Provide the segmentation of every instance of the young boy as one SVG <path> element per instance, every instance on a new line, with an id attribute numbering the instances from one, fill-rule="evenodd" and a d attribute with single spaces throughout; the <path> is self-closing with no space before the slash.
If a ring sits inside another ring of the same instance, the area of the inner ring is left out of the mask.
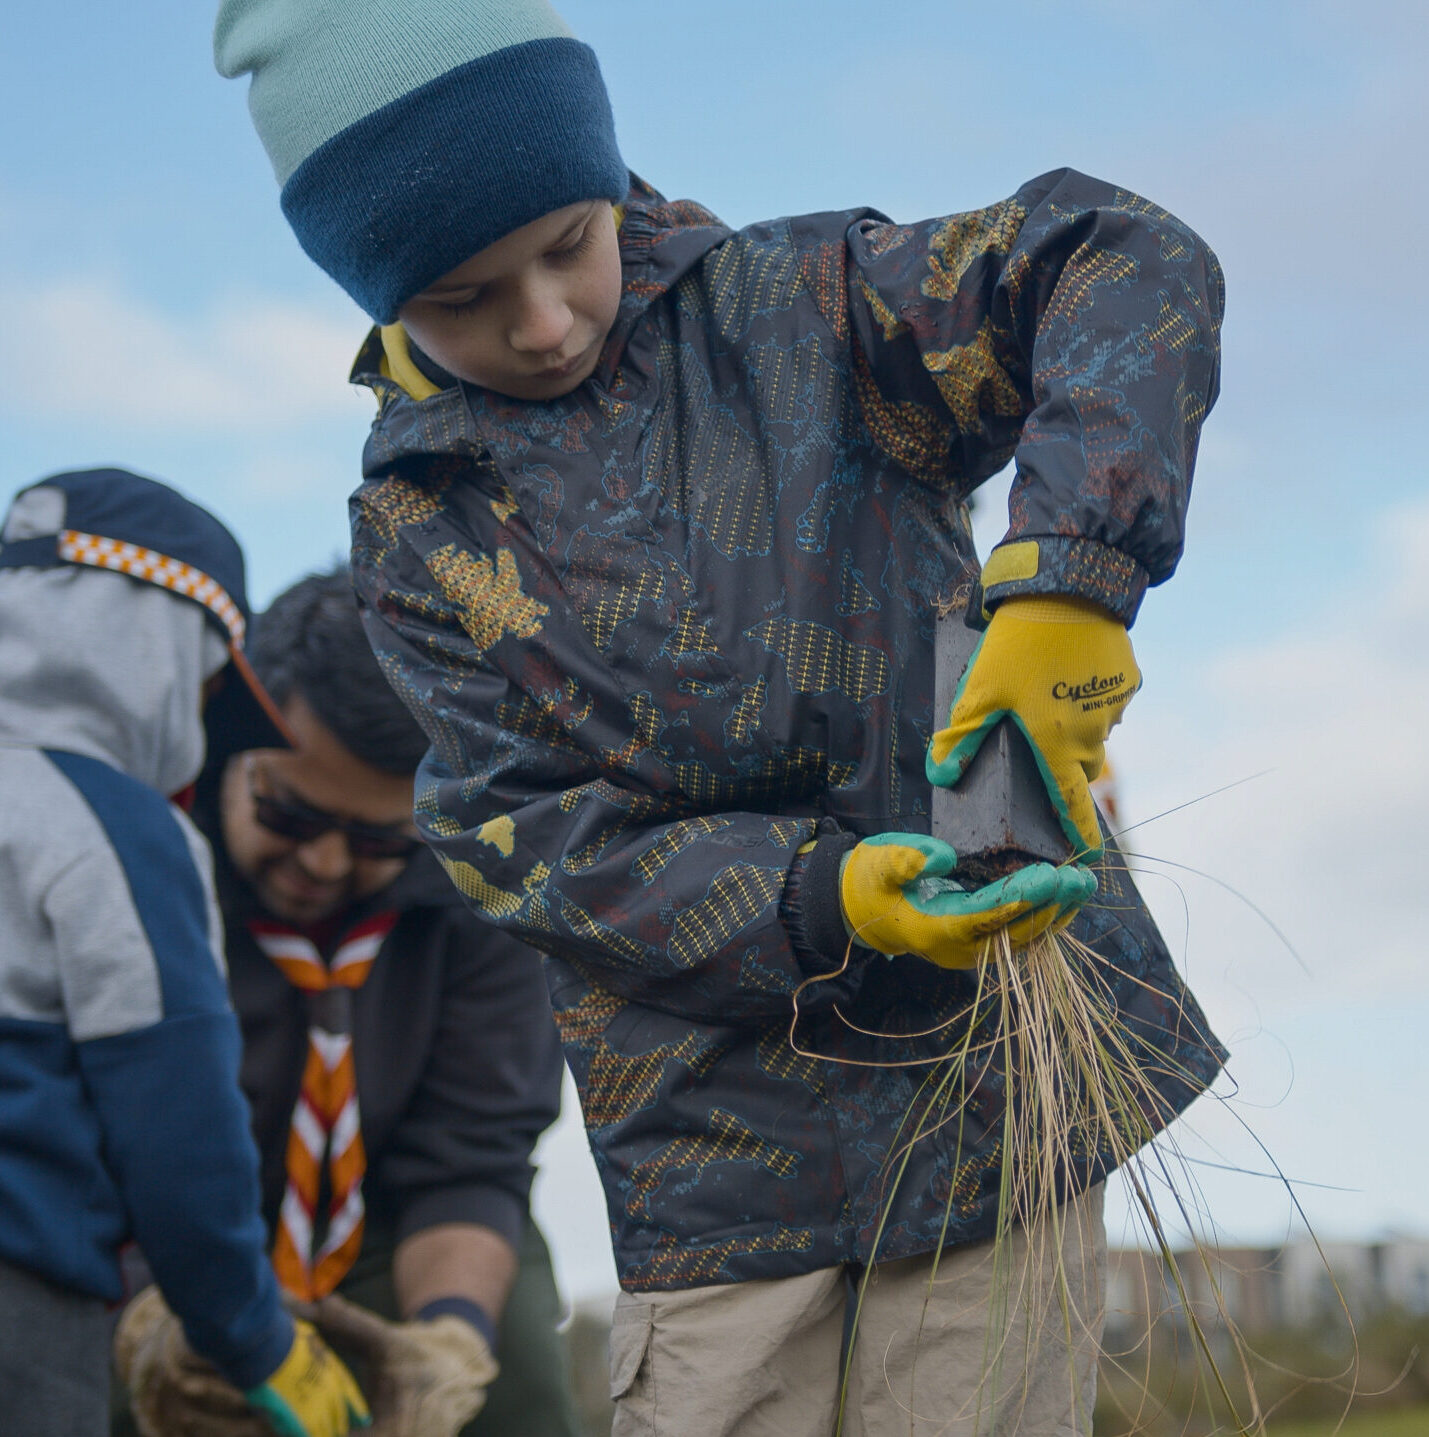
<path id="1" fill-rule="evenodd" d="M 969 1072 L 962 1114 L 909 1147 L 902 1135 L 930 1070 L 958 1045 L 989 936 L 1066 924 L 1108 964 L 1121 1017 L 1154 1054 L 1160 1127 L 1211 1081 L 1222 1059 L 1114 849 L 1104 847 L 1089 791 L 1107 734 L 1140 681 L 1126 633 L 1146 589 L 1175 568 L 1199 427 L 1215 395 L 1222 291 L 1216 260 L 1184 225 L 1140 197 L 1066 170 L 1039 178 L 992 208 L 904 227 L 866 210 L 773 221 L 733 233 L 696 203 L 666 201 L 625 171 L 595 61 L 544 5 L 441 2 L 318 14 L 294 0 L 225 0 L 215 36 L 220 70 L 253 75 L 249 104 L 283 186 L 283 208 L 305 248 L 379 322 L 353 372 L 380 404 L 353 507 L 355 572 L 380 660 L 433 741 L 416 787 L 422 831 L 473 908 L 539 947 L 608 1202 L 621 1289 L 611 1350 L 618 1433 L 830 1432 L 840 1409 L 845 1433 L 1089 1432 L 1101 1301 L 1100 1157 L 1088 1153 L 1067 1171 L 1070 1316 L 1037 1284 L 998 1294 L 988 1251 L 1000 1194 L 999 1062 Z M 931 784 L 953 785 L 1002 714 L 1028 734 L 1077 864 L 1035 864 L 979 891 L 924 898 L 916 879 L 949 871 L 955 855 L 929 836 Z M 984 634 L 947 723 L 933 713 L 933 635 L 939 609 L 960 599 Z M 1015 455 L 1010 531 L 979 574 L 961 500 Z M 839 1396 L 848 1285 L 876 1259 L 846 1380 Z"/>
<path id="2" fill-rule="evenodd" d="M 218 520 L 165 486 L 120 470 L 56 474 L 15 497 L 0 535 L 0 1101 L 5 1135 L 0 1164 L 0 1405 L 10 1437 L 95 1437 L 109 1430 L 109 1305 L 121 1296 L 119 1247 L 136 1238 L 195 1350 L 212 1362 L 282 1434 L 336 1437 L 367 1417 L 351 1376 L 308 1326 L 284 1313 L 267 1255 L 247 1108 L 238 1087 L 239 1029 L 227 1002 L 207 846 L 170 797 L 191 786 L 211 745 L 286 744 L 241 650 L 247 607 L 240 549 Z"/>

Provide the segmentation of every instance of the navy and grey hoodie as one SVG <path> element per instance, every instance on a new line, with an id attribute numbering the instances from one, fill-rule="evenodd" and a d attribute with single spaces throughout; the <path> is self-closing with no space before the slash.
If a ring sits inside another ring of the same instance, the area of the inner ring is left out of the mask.
<path id="1" fill-rule="evenodd" d="M 0 1257 L 75 1291 L 113 1302 L 121 1296 L 118 1252 L 127 1238 L 137 1239 L 192 1345 L 242 1388 L 262 1382 L 286 1356 L 294 1330 L 279 1301 L 260 1216 L 256 1156 L 237 1076 L 241 1041 L 222 973 L 222 942 L 206 843 L 167 797 L 192 783 L 203 761 L 200 690 L 230 660 L 227 646 L 198 603 L 124 574 L 68 565 L 0 569 L 0 1131 Z"/>

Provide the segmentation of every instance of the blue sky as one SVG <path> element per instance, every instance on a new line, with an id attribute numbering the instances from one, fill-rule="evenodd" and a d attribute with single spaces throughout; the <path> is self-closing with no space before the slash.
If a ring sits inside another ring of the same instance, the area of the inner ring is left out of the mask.
<path id="1" fill-rule="evenodd" d="M 1206 426 L 1186 558 L 1176 579 L 1150 596 L 1133 636 L 1147 681 L 1115 743 L 1128 810 L 1142 820 L 1254 773 L 1266 776 L 1137 830 L 1149 894 L 1234 1056 L 1239 1108 L 1203 1107 L 1187 1126 L 1233 1166 L 1262 1161 L 1235 1144 L 1238 1112 L 1290 1174 L 1326 1237 L 1429 1230 L 1429 1159 L 1423 1139 L 1429 1017 L 1425 719 L 1429 717 L 1429 463 L 1423 443 L 1429 206 L 1423 176 L 1429 128 L 1429 27 L 1416 0 L 1169 4 L 1158 0 L 1011 0 L 1001 5 L 726 0 L 719 6 L 571 0 L 562 11 L 602 57 L 626 160 L 665 192 L 695 196 L 735 224 L 784 213 L 872 204 L 902 221 L 987 204 L 1037 173 L 1067 163 L 1139 190 L 1180 214 L 1217 248 L 1229 280 L 1222 401 Z M 172 481 L 223 514 L 245 542 L 256 600 L 341 552 L 369 404 L 343 383 L 365 321 L 291 239 L 239 87 L 211 70 L 208 5 L 162 0 L 125 7 L 80 0 L 62 10 L 11 6 L 0 51 L 0 119 L 11 138 L 0 163 L 0 496 L 53 469 L 114 461 Z M 552 1141 L 542 1201 L 571 1290 L 596 1292 L 608 1280 L 579 1132 L 568 1124 Z M 1208 1200 L 1230 1238 L 1265 1241 L 1286 1232 L 1290 1206 L 1273 1184 L 1203 1171 Z M 981 541 L 996 541 L 1001 486 L 994 480 L 978 515 Z M 1293 958 L 1249 907 L 1217 885 L 1228 882 L 1265 910 L 1292 940 Z"/>

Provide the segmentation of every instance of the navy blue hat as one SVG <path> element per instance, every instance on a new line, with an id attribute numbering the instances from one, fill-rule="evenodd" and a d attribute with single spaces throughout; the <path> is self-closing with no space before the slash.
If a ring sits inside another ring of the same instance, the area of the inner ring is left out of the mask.
<path id="1" fill-rule="evenodd" d="M 215 63 L 227 77 L 250 74 L 249 107 L 280 184 L 282 209 L 303 247 L 379 324 L 393 323 L 406 302 L 479 251 L 539 217 L 584 200 L 625 198 L 631 181 L 616 144 L 613 116 L 598 62 L 546 0 L 345 0 L 340 4 L 295 0 L 222 0 L 215 28 Z"/>
<path id="2" fill-rule="evenodd" d="M 0 567 L 52 567 L 67 563 L 112 570 L 162 587 L 199 604 L 227 642 L 230 659 L 223 684 L 206 705 L 204 717 L 211 755 L 232 753 L 255 747 L 290 747 L 290 736 L 278 709 L 251 668 L 244 653 L 244 638 L 251 614 L 247 603 L 242 550 L 228 529 L 209 512 L 163 484 L 117 468 L 59 473 L 28 487 L 15 496 L 0 545 Z"/>

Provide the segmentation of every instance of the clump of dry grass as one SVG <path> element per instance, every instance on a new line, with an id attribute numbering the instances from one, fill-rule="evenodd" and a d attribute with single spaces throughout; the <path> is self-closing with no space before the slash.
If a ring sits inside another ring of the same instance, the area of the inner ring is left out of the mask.
<path id="1" fill-rule="evenodd" d="M 1121 1171 L 1145 1245 L 1159 1258 L 1161 1279 L 1187 1335 L 1204 1407 L 1219 1413 L 1217 1430 L 1259 1437 L 1268 1417 L 1257 1397 L 1251 1351 L 1222 1294 L 1215 1236 L 1189 1165 L 1164 1130 L 1172 1117 L 1159 1086 L 1167 1079 L 1192 1080 L 1120 1019 L 1112 981 L 1127 981 L 1103 956 L 1063 929 L 1014 949 L 1004 933 L 991 938 L 970 1005 L 947 1023 L 949 1050 L 928 1067 L 918 1101 L 911 1105 L 889 1163 L 887 1212 L 913 1150 L 936 1129 L 958 1124 L 972 1084 L 992 1061 L 1003 1075 L 1004 1105 L 998 1215 L 992 1250 L 1001 1300 L 989 1315 L 983 1385 L 991 1392 L 1006 1390 L 1007 1319 L 1041 1272 L 1052 1272 L 1053 1320 L 1047 1325 L 1070 1353 L 1078 1334 L 1100 1331 L 1103 1313 L 1080 1310 L 1077 1294 L 1090 1290 L 1082 1275 L 1069 1272 L 1064 1208 L 1070 1173 Z M 1129 1432 L 1162 1428 L 1163 1404 L 1142 1384 L 1140 1409 L 1125 1413 Z M 1014 1350 L 1031 1367 L 1037 1347 L 1023 1342 Z M 1190 1237 L 1190 1251 L 1176 1249 L 1171 1231 Z M 931 1297 L 940 1253 L 935 1255 L 928 1291 Z M 1147 1294 L 1146 1309 L 1154 1313 L 1159 1294 Z M 1131 1368 L 1106 1353 L 1122 1374 Z"/>
<path id="2" fill-rule="evenodd" d="M 1058 1178 L 1095 1153 L 1104 1170 L 1119 1170 L 1134 1199 L 1145 1237 L 1159 1258 L 1188 1326 L 1199 1375 L 1217 1392 L 1238 1433 L 1259 1433 L 1265 1429 L 1245 1348 L 1224 1300 L 1191 1174 L 1166 1145 L 1150 1146 L 1165 1121 L 1156 1080 L 1165 1074 L 1166 1059 L 1121 1027 L 1101 956 L 1065 931 L 1045 934 L 1020 951 L 1003 939 L 996 943 L 984 971 L 999 1014 L 995 1023 L 1008 1081 L 1002 1197 L 996 1244 L 1016 1225 L 1032 1233 L 1057 1230 L 1062 1185 Z M 1181 1227 L 1191 1233 L 1193 1258 L 1204 1272 L 1219 1331 L 1232 1340 L 1214 1345 L 1198 1304 L 1192 1301 L 1182 1256 L 1173 1249 L 1154 1194 L 1166 1193 Z M 1222 1368 L 1228 1358 L 1240 1368 L 1249 1405 L 1240 1410 Z"/>

